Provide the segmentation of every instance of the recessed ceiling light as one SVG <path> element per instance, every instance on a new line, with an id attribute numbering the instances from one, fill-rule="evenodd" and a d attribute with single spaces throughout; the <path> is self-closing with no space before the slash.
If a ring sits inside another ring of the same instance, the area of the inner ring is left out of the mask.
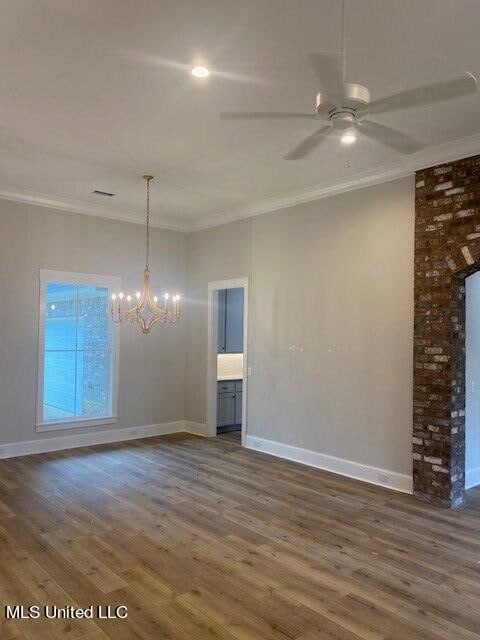
<path id="1" fill-rule="evenodd" d="M 205 78 L 209 76 L 210 75 L 210 71 L 204 66 L 199 65 L 201 66 L 196 66 L 192 68 L 191 72 L 194 77 L 199 78 Z"/>
<path id="2" fill-rule="evenodd" d="M 356 140 L 356 136 L 352 134 L 346 134 L 341 137 L 341 142 L 346 145 L 349 145 L 355 142 Z"/>

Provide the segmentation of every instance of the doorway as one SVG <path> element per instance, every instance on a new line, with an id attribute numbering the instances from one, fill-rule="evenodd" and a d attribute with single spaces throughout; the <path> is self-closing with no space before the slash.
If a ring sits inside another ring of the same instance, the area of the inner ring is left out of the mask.
<path id="1" fill-rule="evenodd" d="M 478 271 L 465 279 L 465 293 L 466 297 L 465 304 L 465 398 L 465 490 L 480 485 L 480 273 Z"/>
<path id="2" fill-rule="evenodd" d="M 209 437 L 219 436 L 228 441 L 245 445 L 247 429 L 248 351 L 248 277 L 228 280 L 211 282 L 208 285 L 207 397 L 207 432 Z"/>

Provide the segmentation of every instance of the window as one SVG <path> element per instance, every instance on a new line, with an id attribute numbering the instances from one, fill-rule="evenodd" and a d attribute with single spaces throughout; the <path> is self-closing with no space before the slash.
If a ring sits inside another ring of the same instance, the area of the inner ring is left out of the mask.
<path id="1" fill-rule="evenodd" d="M 119 279 L 114 277 L 40 270 L 39 372 L 38 376 L 37 430 L 47 430 L 110 423 L 116 421 L 117 362 L 118 344 L 116 328 L 109 318 L 109 301 L 111 291 L 119 290 Z"/>

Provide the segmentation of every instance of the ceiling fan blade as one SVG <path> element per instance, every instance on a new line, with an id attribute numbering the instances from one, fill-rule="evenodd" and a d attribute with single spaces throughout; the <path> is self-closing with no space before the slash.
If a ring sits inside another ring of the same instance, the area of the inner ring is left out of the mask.
<path id="1" fill-rule="evenodd" d="M 320 90 L 329 99 L 333 101 L 344 96 L 344 89 L 340 65 L 338 57 L 321 54 L 312 54 L 308 56 L 311 64 L 315 71 Z"/>
<path id="2" fill-rule="evenodd" d="M 274 112 L 267 111 L 263 112 L 224 112 L 220 114 L 220 119 L 289 119 L 287 118 L 313 119 L 317 119 L 317 114 L 313 113 L 280 112 Z"/>
<path id="3" fill-rule="evenodd" d="M 331 126 L 327 125 L 316 131 L 305 138 L 283 158 L 287 160 L 297 160 L 305 157 L 310 153 L 322 142 L 326 139 L 328 133 L 332 131 Z"/>
<path id="4" fill-rule="evenodd" d="M 381 143 L 388 147 L 405 154 L 413 153 L 421 149 L 421 145 L 416 141 L 405 134 L 375 122 L 364 120 L 357 123 L 358 128 L 364 135 Z"/>
<path id="5" fill-rule="evenodd" d="M 365 113 L 374 114 L 410 108 L 439 102 L 475 93 L 478 89 L 478 84 L 476 79 L 472 74 L 468 73 L 466 75 L 449 81 L 437 83 L 397 93 L 387 97 L 373 101 L 365 109 Z"/>

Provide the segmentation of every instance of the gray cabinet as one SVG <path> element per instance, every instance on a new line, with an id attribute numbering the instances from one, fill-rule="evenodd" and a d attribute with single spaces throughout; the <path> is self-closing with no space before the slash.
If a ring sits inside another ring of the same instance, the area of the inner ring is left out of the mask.
<path id="1" fill-rule="evenodd" d="M 220 290 L 218 294 L 218 353 L 243 353 L 243 288 L 235 288 L 233 289 Z"/>
<path id="2" fill-rule="evenodd" d="M 242 391 L 241 390 L 235 392 L 235 424 L 240 424 L 241 426 L 242 420 Z"/>
<path id="3" fill-rule="evenodd" d="M 219 381 L 217 385 L 217 428 L 218 432 L 226 431 L 230 428 L 241 426 L 242 420 L 242 391 L 243 385 L 241 380 L 235 381 Z"/>
<path id="4" fill-rule="evenodd" d="M 234 393 L 224 393 L 218 394 L 217 401 L 217 427 L 225 427 L 235 425 L 235 403 L 236 399 Z"/>

